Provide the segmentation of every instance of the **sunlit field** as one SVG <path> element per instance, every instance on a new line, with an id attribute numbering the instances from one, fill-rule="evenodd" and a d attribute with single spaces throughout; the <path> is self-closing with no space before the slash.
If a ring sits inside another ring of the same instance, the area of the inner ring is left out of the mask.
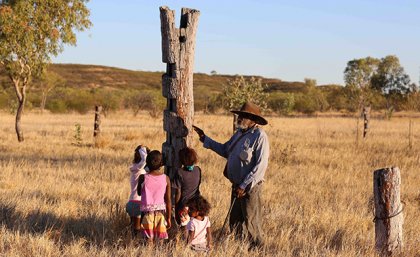
<path id="1" fill-rule="evenodd" d="M 215 242 L 212 256 L 374 256 L 373 189 L 373 170 L 390 166 L 399 166 L 402 178 L 401 197 L 406 204 L 404 211 L 404 256 L 420 256 L 420 119 L 413 118 L 412 148 L 409 148 L 409 118 L 395 118 L 391 120 L 373 119 L 367 140 L 362 140 L 361 121 L 358 143 L 355 118 L 286 118 L 268 117 L 269 123 L 265 128 L 270 140 L 270 162 L 263 189 L 263 218 L 268 247 L 260 251 L 248 251 L 248 243 L 235 240 L 228 234 L 217 239 L 228 210 L 230 186 L 222 174 L 225 161 L 214 153 L 203 148 L 196 137 L 193 147 L 197 149 L 200 158 L 199 163 L 203 171 L 201 191 L 213 206 L 210 214 Z M 144 144 L 153 149 L 160 149 L 165 137 L 162 127 L 162 119 L 153 119 L 144 113 L 135 117 L 130 113 L 112 113 L 102 119 L 102 137 L 97 143 L 97 147 L 93 147 L 93 113 L 85 115 L 72 114 L 62 115 L 26 113 L 23 118 L 24 143 L 17 143 L 14 127 L 14 115 L 0 112 L 0 256 L 193 256 L 176 231 L 172 231 L 170 241 L 154 247 L 142 245 L 139 240 L 131 238 L 129 231 L 129 218 L 125 212 L 125 204 L 129 195 L 129 170 L 134 148 L 139 144 Z M 203 129 L 210 137 L 223 142 L 231 135 L 231 117 L 198 114 L 195 118 L 195 124 Z M 76 133 L 76 123 L 80 124 L 81 134 Z"/>

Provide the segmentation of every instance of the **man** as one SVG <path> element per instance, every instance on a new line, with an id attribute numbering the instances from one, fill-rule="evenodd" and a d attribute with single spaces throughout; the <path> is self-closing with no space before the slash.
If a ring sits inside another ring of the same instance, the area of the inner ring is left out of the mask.
<path id="1" fill-rule="evenodd" d="M 252 247 L 262 247 L 264 242 L 261 219 L 261 197 L 262 183 L 264 179 L 264 175 L 267 168 L 269 155 L 269 142 L 266 134 L 260 126 L 269 123 L 262 116 L 258 106 L 250 102 L 246 102 L 239 111 L 231 111 L 238 115 L 237 124 L 238 129 L 234 135 L 226 143 L 222 144 L 215 141 L 205 135 L 204 131 L 197 127 L 193 126 L 205 148 L 209 148 L 221 156 L 227 159 L 224 175 L 229 179 L 232 184 L 231 202 L 233 206 L 229 219 L 230 228 L 238 235 L 244 237 L 249 238 Z"/>

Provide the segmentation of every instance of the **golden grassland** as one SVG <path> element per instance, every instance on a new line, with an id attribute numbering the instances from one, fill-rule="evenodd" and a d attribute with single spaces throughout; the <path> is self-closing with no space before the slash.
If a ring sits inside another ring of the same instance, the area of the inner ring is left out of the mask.
<path id="1" fill-rule="evenodd" d="M 144 114 L 134 117 L 128 113 L 120 112 L 108 115 L 102 122 L 102 136 L 96 148 L 92 146 L 93 113 L 85 115 L 68 114 L 62 115 L 27 113 L 23 116 L 24 143 L 17 143 L 14 131 L 14 116 L 0 112 L 0 255 L 11 256 L 192 256 L 176 233 L 172 233 L 169 242 L 154 247 L 141 245 L 137 240 L 131 240 L 128 227 L 129 220 L 124 209 L 129 193 L 129 168 L 135 146 L 143 143 L 153 149 L 160 149 L 165 138 L 161 119 L 153 119 Z M 377 119 L 372 120 L 369 137 L 356 143 L 356 120 L 352 118 L 283 118 L 269 117 L 270 125 L 265 127 L 270 140 L 271 154 L 263 191 L 263 208 L 264 224 L 267 240 L 267 248 L 260 251 L 248 251 L 248 245 L 227 235 L 215 244 L 212 256 L 374 256 L 374 227 L 372 210 L 373 170 L 394 165 L 400 167 L 402 179 L 402 198 L 406 204 L 404 212 L 404 256 L 420 256 L 420 172 L 420 118 L 413 118 L 412 149 L 408 147 L 408 118 L 397 118 L 390 121 Z M 220 230 L 228 210 L 230 185 L 222 175 L 225 161 L 214 153 L 203 148 L 198 141 L 193 143 L 200 157 L 199 164 L 203 171 L 202 192 L 213 206 L 210 216 L 215 238 Z M 195 124 L 203 128 L 208 135 L 219 141 L 227 140 L 231 133 L 231 117 L 198 114 L 195 118 Z M 77 146 L 75 123 L 81 124 L 81 141 Z"/>

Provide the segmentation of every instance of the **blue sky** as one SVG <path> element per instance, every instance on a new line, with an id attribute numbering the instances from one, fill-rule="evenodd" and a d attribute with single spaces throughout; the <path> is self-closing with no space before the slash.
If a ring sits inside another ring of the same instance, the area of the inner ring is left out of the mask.
<path id="1" fill-rule="evenodd" d="M 59 63 L 71 63 L 94 64 L 148 71 L 163 71 L 166 65 L 161 62 L 161 42 L 159 6 L 165 5 L 176 11 L 178 27 L 181 7 L 198 9 L 201 13 L 199 21 L 196 43 L 195 72 L 209 73 L 214 70 L 221 74 L 261 75 L 266 77 L 277 78 L 287 81 L 302 81 L 306 78 L 316 79 L 318 84 L 343 83 L 343 71 L 348 60 L 369 56 L 380 58 L 390 54 L 397 55 L 412 81 L 418 83 L 420 68 L 420 1 L 371 0 L 335 1 L 318 0 L 292 1 L 273 0 L 211 1 L 165 1 L 133 0 L 127 1 L 91 0 L 88 5 L 93 26 L 90 30 L 78 33 L 78 43 L 76 47 L 65 47 L 65 51 L 52 60 Z"/>

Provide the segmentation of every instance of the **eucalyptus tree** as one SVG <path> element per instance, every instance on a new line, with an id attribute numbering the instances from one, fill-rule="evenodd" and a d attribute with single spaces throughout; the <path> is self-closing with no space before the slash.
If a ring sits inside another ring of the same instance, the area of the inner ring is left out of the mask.
<path id="1" fill-rule="evenodd" d="M 356 104 L 363 115 L 364 121 L 364 126 L 363 137 L 365 138 L 367 135 L 369 125 L 370 115 L 370 107 L 372 99 L 374 96 L 375 92 L 372 87 L 372 78 L 376 75 L 380 61 L 380 60 L 375 58 L 369 57 L 365 57 L 367 58 L 355 59 L 348 62 L 344 72 L 344 80 L 347 87 L 351 93 L 350 98 L 351 98 L 358 102 Z"/>
<path id="2" fill-rule="evenodd" d="M 23 132 L 20 124 L 23 111 L 27 96 L 27 89 L 34 75 L 40 75 L 51 60 L 51 56 L 56 56 L 62 51 L 65 44 L 76 45 L 76 31 L 82 31 L 90 27 L 91 23 L 89 19 L 90 12 L 86 5 L 89 0 L 2 0 L 0 3 L 0 64 L 5 71 L 14 87 L 18 102 L 18 106 L 16 114 L 15 127 L 18 140 L 20 142 L 24 141 Z"/>
<path id="3" fill-rule="evenodd" d="M 372 87 L 381 91 L 384 95 L 397 94 L 403 95 L 408 93 L 413 90 L 409 75 L 405 73 L 404 69 L 401 65 L 398 57 L 394 55 L 389 55 L 381 59 L 378 68 L 376 75 L 372 79 Z"/>
<path id="4" fill-rule="evenodd" d="M 348 62 L 344 72 L 344 77 L 345 85 L 351 89 L 352 94 L 352 98 L 356 100 L 359 107 L 360 108 L 370 105 L 370 100 L 373 94 L 372 89 L 372 78 L 376 75 L 380 61 L 379 59 L 370 57 L 365 57 L 367 58 L 354 59 Z"/>
<path id="5" fill-rule="evenodd" d="M 398 57 L 394 55 L 389 55 L 383 58 L 378 66 L 378 70 L 376 74 L 372 79 L 372 87 L 377 90 L 381 92 L 384 96 L 386 100 L 386 116 L 389 120 L 398 105 L 402 102 L 406 101 L 408 94 L 415 90 L 412 83 L 411 84 L 409 75 L 405 73 L 404 69 L 401 65 Z"/>

